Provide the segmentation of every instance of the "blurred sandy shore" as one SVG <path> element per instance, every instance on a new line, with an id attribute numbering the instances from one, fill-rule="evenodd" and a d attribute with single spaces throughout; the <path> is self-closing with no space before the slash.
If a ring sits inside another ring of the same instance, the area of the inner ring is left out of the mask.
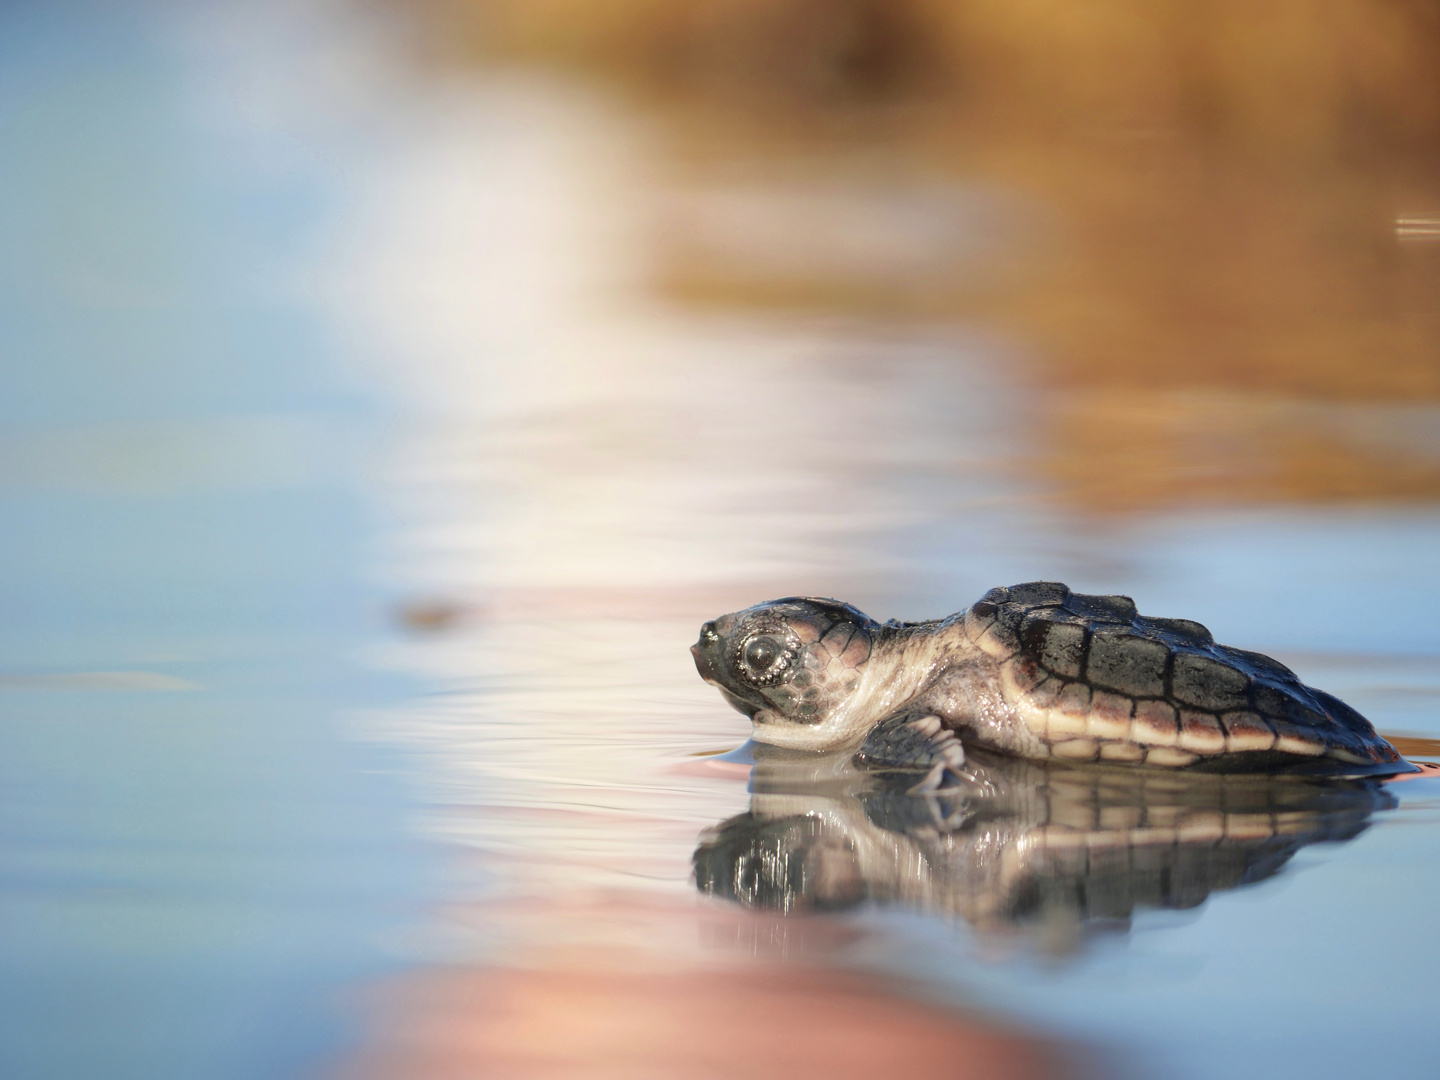
<path id="1" fill-rule="evenodd" d="M 547 65 L 607 86 L 668 133 L 671 196 L 655 199 L 654 289 L 684 303 L 728 308 L 801 310 L 914 321 L 957 320 L 998 329 L 1030 347 L 1021 377 L 1045 393 L 1026 468 L 1070 509 L 1096 515 L 1185 507 L 1290 503 L 1433 503 L 1440 491 L 1440 193 L 1440 22 L 1432 5 L 1409 1 L 1150 3 L 1120 0 L 1078 7 L 1046 0 L 953 4 L 922 0 L 431 0 L 437 54 L 454 63 Z"/>

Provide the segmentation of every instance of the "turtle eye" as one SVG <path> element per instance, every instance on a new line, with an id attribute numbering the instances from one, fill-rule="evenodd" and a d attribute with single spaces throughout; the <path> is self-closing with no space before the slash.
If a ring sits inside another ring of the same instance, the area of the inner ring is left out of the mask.
<path id="1" fill-rule="evenodd" d="M 766 636 L 758 636 L 747 642 L 743 648 L 741 655 L 742 663 L 748 675 L 755 679 L 760 680 L 777 673 L 775 669 L 785 666 L 785 649 L 783 644 L 772 637 Z"/>

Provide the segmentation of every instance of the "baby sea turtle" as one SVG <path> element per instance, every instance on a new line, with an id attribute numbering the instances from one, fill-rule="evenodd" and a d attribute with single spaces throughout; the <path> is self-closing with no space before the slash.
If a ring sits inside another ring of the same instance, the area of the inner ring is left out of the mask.
<path id="1" fill-rule="evenodd" d="M 760 742 L 814 751 L 854 747 L 860 760 L 874 765 L 928 770 L 921 788 L 939 788 L 964 761 L 964 743 L 1023 758 L 1093 761 L 1220 772 L 1296 769 L 1353 774 L 1394 774 L 1415 771 L 1363 716 L 1334 697 L 1304 685 L 1288 667 L 1264 655 L 1219 645 L 1200 622 L 1140 616 L 1130 597 L 1077 594 L 1058 582 L 1033 582 L 993 589 L 967 610 L 938 621 L 879 624 L 850 605 L 829 599 L 789 596 L 706 622 L 692 651 L 699 673 L 753 722 L 753 737 Z"/>

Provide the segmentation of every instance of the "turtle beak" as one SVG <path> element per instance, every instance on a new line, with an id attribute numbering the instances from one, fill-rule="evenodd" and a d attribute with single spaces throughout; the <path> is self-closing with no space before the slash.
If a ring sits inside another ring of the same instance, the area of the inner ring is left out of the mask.
<path id="1" fill-rule="evenodd" d="M 722 650 L 722 639 L 716 623 L 712 621 L 702 626 L 699 638 L 691 650 L 698 673 L 704 681 L 719 689 L 727 703 L 746 716 L 752 718 L 764 706 L 763 701 L 753 702 L 739 696 L 723 683 L 720 661 Z M 732 617 L 722 617 L 722 622 Z"/>
<path id="2" fill-rule="evenodd" d="M 720 641 L 714 622 L 707 622 L 703 626 L 697 643 L 690 648 L 698 672 L 705 681 L 718 686 Z"/>

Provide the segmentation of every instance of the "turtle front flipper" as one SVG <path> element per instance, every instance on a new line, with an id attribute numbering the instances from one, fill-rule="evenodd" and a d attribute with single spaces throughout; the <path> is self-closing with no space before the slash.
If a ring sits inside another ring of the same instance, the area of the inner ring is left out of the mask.
<path id="1" fill-rule="evenodd" d="M 965 778 L 959 771 L 965 762 L 964 748 L 954 732 L 945 727 L 940 717 L 925 708 L 913 705 L 904 707 L 880 720 L 869 732 L 855 757 L 857 762 L 865 765 L 892 768 L 926 770 L 926 776 L 911 790 L 915 793 L 932 793 L 963 783 Z"/>

